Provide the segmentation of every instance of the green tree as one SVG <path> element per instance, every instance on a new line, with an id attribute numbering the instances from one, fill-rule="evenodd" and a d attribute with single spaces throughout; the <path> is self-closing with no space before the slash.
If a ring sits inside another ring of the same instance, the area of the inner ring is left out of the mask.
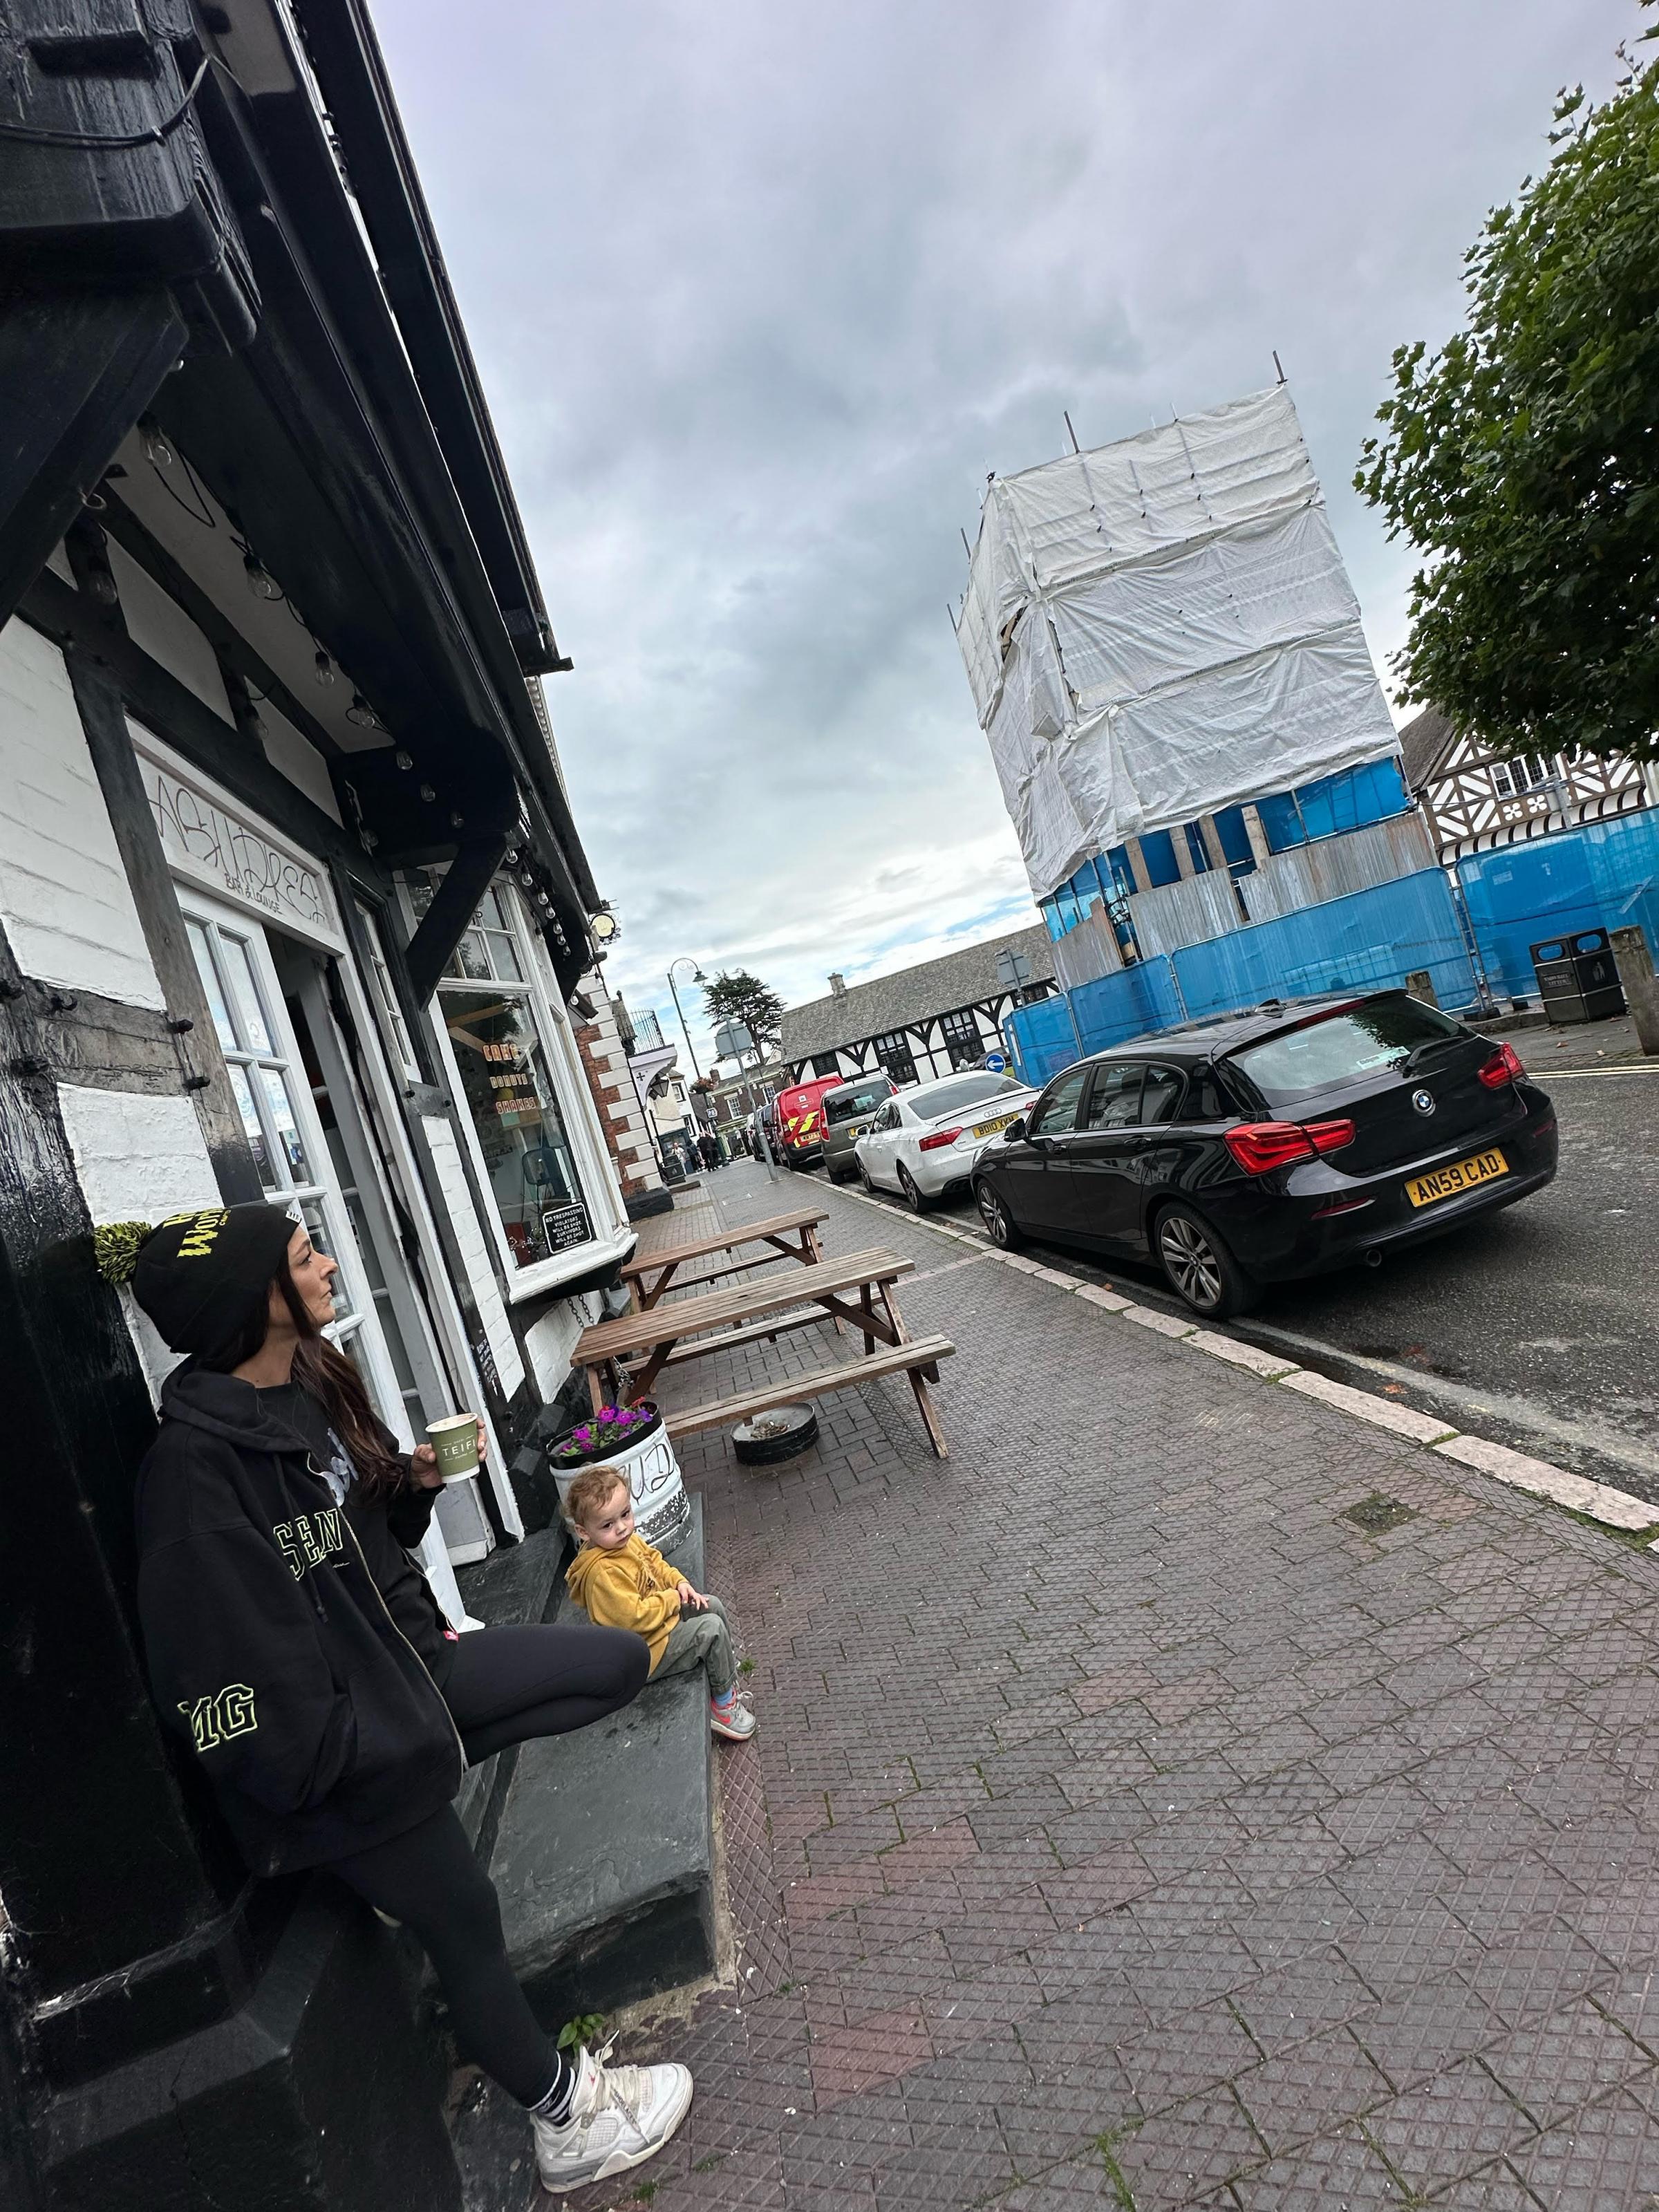
<path id="1" fill-rule="evenodd" d="M 1508 205 L 1494 210 L 1467 257 L 1468 325 L 1431 356 L 1420 341 L 1394 354 L 1394 394 L 1378 411 L 1384 434 L 1366 441 L 1355 487 L 1429 557 L 1411 586 L 1409 641 L 1394 663 L 1407 701 L 1431 703 L 1503 752 L 1572 750 L 1652 758 L 1659 750 L 1659 63 L 1640 69 L 1624 53 L 1628 72 L 1604 106 L 1587 105 L 1582 88 L 1559 99 L 1552 161 Z"/>
<path id="2" fill-rule="evenodd" d="M 744 1024 L 759 1050 L 778 1039 L 785 1006 L 781 998 L 749 971 L 721 971 L 704 988 L 705 1005 L 711 1022 L 720 1023 L 729 1021 Z"/>

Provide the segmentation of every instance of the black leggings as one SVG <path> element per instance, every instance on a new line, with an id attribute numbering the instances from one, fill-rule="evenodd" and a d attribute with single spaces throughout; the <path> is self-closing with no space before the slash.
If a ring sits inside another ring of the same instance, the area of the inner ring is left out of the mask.
<path id="1" fill-rule="evenodd" d="M 523 2105 L 536 2105 L 560 2086 L 568 2069 L 533 2015 L 506 1958 L 498 1899 L 452 1807 L 445 1807 L 413 1828 L 379 1845 L 331 1863 L 331 1869 L 374 1907 L 410 1929 L 423 1944 L 444 1995 L 460 2048 Z M 631 1702 L 646 1682 L 650 1655 L 644 1640 L 624 1630 L 546 1626 L 470 1632 L 456 1644 L 443 1691 L 472 1764 L 514 1742 L 580 1728 Z"/>

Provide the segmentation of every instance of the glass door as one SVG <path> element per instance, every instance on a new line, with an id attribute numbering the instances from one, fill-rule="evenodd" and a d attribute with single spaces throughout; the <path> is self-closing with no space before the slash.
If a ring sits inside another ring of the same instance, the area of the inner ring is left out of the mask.
<path id="1" fill-rule="evenodd" d="M 180 905 L 232 1086 L 267 1200 L 283 1208 L 296 1203 L 314 1243 L 339 1263 L 335 1288 L 336 1316 L 327 1333 L 360 1370 L 377 1413 L 407 1450 L 417 1429 L 379 1308 L 376 1283 L 381 1271 L 365 1256 L 370 1240 L 359 1241 L 350 1205 L 322 1124 L 308 1072 L 281 991 L 264 930 L 180 888 Z"/>

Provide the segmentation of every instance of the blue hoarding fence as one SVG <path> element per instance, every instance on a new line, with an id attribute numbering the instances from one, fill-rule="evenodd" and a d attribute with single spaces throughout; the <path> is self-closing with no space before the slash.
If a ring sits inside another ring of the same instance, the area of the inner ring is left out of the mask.
<path id="1" fill-rule="evenodd" d="M 1278 998 L 1400 986 L 1412 972 L 1427 971 L 1441 1005 L 1463 1008 L 1479 998 L 1476 978 L 1450 889 L 1443 871 L 1434 868 L 1148 960 L 1053 999 L 1016 1010 L 1004 1029 L 1021 1078 L 1038 1084 L 1077 1058 L 1145 1033 Z"/>
<path id="2" fill-rule="evenodd" d="M 1496 997 L 1535 999 L 1537 989 L 1528 949 L 1533 942 L 1591 928 L 1641 926 L 1651 951 L 1659 955 L 1659 816 L 1646 811 L 1472 856 L 1457 862 L 1456 872 L 1490 990 Z"/>

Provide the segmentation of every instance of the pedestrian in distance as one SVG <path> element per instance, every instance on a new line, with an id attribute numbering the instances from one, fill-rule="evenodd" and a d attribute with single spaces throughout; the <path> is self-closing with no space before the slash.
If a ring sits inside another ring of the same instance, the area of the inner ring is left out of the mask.
<path id="1" fill-rule="evenodd" d="M 703 1131 L 698 1139 L 698 1146 L 705 1170 L 711 1172 L 720 1164 L 720 1150 L 718 1140 L 710 1131 Z"/>
<path id="2" fill-rule="evenodd" d="M 195 1753 L 252 1873 L 269 1877 L 319 1867 L 332 1872 L 386 1919 L 410 1929 L 428 1953 L 462 2050 L 528 2111 L 542 2184 L 560 2193 L 639 2165 L 660 2148 L 684 2119 L 693 2087 L 684 2066 L 609 2066 L 609 2051 L 561 2052 L 538 2022 L 507 1960 L 498 1899 L 451 1803 L 465 1768 L 515 1742 L 584 1727 L 629 1704 L 647 1680 L 652 1653 L 639 1636 L 611 1627 L 526 1626 L 456 1633 L 409 1553 L 428 1528 L 441 1481 L 429 1443 L 406 1455 L 374 1414 L 357 1370 L 320 1333 L 333 1315 L 336 1265 L 289 1212 L 258 1202 L 99 1231 L 99 1264 L 111 1281 L 125 1281 L 171 1349 L 189 1355 L 162 1384 L 160 1430 L 139 1470 L 136 1503 L 139 1613 L 150 1683 L 163 1722 Z"/>
<path id="3" fill-rule="evenodd" d="M 635 1528 L 629 1485 L 613 1468 L 586 1468 L 573 1479 L 565 1501 L 566 1516 L 580 1544 L 566 1578 L 573 1596 L 593 1621 L 630 1630 L 647 1639 L 653 1680 L 707 1668 L 712 1731 L 720 1737 L 744 1741 L 756 1732 L 756 1718 L 736 1690 L 736 1668 L 728 1621 L 721 1601 L 698 1591 Z"/>

